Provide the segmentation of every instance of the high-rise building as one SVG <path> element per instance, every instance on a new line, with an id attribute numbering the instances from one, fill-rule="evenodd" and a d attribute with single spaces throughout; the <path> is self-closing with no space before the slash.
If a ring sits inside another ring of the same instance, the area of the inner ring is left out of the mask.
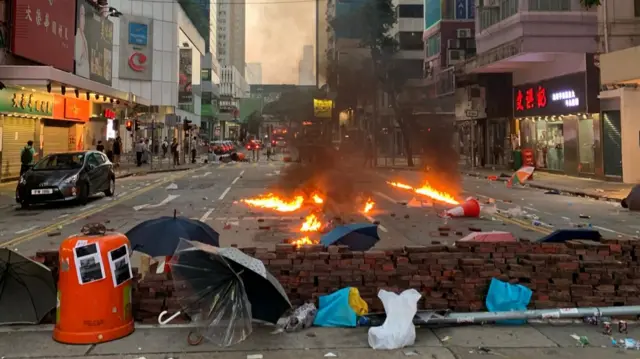
<path id="1" fill-rule="evenodd" d="M 249 85 L 262 85 L 262 63 L 247 63 L 245 70 L 245 78 Z"/>
<path id="2" fill-rule="evenodd" d="M 314 54 L 314 50 L 312 45 L 305 45 L 303 48 L 303 52 L 301 60 L 299 62 L 299 76 L 298 85 L 303 86 L 308 86 L 315 85 L 316 79 L 314 73 L 314 65 L 315 59 Z"/>
<path id="3" fill-rule="evenodd" d="M 218 2 L 217 7 L 218 11 L 217 26 L 217 56 L 220 62 L 224 66 L 232 66 L 242 71 L 245 67 L 245 0 L 230 2 Z"/>

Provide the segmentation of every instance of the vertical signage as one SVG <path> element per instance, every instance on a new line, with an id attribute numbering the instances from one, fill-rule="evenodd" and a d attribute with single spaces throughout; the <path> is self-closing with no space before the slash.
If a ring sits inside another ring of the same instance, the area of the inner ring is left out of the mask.
<path id="1" fill-rule="evenodd" d="M 75 41 L 75 71 L 76 75 L 101 83 L 111 86 L 112 82 L 112 60 L 113 38 L 113 23 L 107 18 L 100 16 L 99 11 L 90 3 L 86 0 L 78 0 L 77 5 L 77 25 Z"/>
<path id="2" fill-rule="evenodd" d="M 467 3 L 468 19 L 474 19 L 475 17 L 475 0 L 468 0 Z"/>
<path id="3" fill-rule="evenodd" d="M 455 3 L 455 18 L 458 19 L 466 19 L 468 18 L 467 13 L 468 9 L 467 0 L 456 0 Z"/>
<path id="4" fill-rule="evenodd" d="M 192 62 L 193 50 L 190 48 L 184 48 L 180 49 L 179 56 L 179 78 L 178 101 L 179 104 L 192 104 L 193 100 L 192 87 Z"/>
<path id="5" fill-rule="evenodd" d="M 119 71 L 119 78 L 147 81 L 151 81 L 152 79 L 153 37 L 153 20 L 149 18 L 129 15 L 120 18 L 120 48 Z"/>

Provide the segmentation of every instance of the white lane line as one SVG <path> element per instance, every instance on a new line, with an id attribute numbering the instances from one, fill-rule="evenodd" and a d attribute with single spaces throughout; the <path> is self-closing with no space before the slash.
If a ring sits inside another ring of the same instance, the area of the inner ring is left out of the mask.
<path id="1" fill-rule="evenodd" d="M 239 175 L 240 176 L 242 176 L 245 172 L 245 170 L 242 170 Z"/>
<path id="2" fill-rule="evenodd" d="M 207 173 L 203 174 L 203 177 L 206 177 L 210 175 L 211 174 L 213 173 L 211 172 L 205 172 Z"/>
<path id="3" fill-rule="evenodd" d="M 536 212 L 540 212 L 540 211 L 534 208 L 525 206 L 523 208 L 530 211 Z"/>
<path id="4" fill-rule="evenodd" d="M 626 237 L 633 238 L 638 238 L 638 236 L 636 234 L 635 236 L 630 234 L 617 231 L 604 227 L 592 225 L 592 227 L 600 230 Z"/>
<path id="5" fill-rule="evenodd" d="M 59 219 L 64 218 L 69 216 L 69 214 L 63 214 L 59 216 L 55 219 Z"/>
<path id="6" fill-rule="evenodd" d="M 230 186 L 226 188 L 224 192 L 223 192 L 219 198 L 219 200 L 223 200 L 224 198 L 228 193 L 231 189 L 231 187 Z"/>
<path id="7" fill-rule="evenodd" d="M 395 204 L 397 204 L 400 202 L 390 197 L 385 194 L 380 192 L 374 191 L 373 193 L 378 196 L 391 202 Z"/>
<path id="8" fill-rule="evenodd" d="M 147 208 L 156 208 L 167 204 L 180 196 L 181 195 L 169 195 L 167 198 L 160 202 L 161 203 L 150 205 L 152 204 L 144 204 L 132 207 L 136 211 Z"/>
<path id="9" fill-rule="evenodd" d="M 362 215 L 369 220 L 371 223 L 376 222 L 376 220 L 372 217 L 368 215 L 364 214 Z M 383 225 L 379 224 L 377 225 L 379 229 L 386 233 L 388 233 L 388 230 Z"/>
<path id="10" fill-rule="evenodd" d="M 149 204 L 145 204 L 136 206 L 133 207 L 134 211 L 138 211 L 143 209 L 149 206 Z"/>
<path id="11" fill-rule="evenodd" d="M 240 178 L 241 177 L 237 177 L 232 181 L 231 185 L 234 185 Z"/>
<path id="12" fill-rule="evenodd" d="M 203 216 L 199 219 L 202 223 L 203 222 L 207 221 L 209 217 L 212 213 L 214 210 L 214 208 L 207 210 Z"/>
<path id="13" fill-rule="evenodd" d="M 15 234 L 21 234 L 29 232 L 39 227 L 37 226 L 33 226 L 29 227 L 25 229 L 15 232 Z"/>

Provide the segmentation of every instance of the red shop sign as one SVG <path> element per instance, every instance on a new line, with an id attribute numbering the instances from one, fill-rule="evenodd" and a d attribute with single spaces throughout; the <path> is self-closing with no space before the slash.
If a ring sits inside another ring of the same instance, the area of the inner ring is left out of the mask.
<path id="1" fill-rule="evenodd" d="M 129 67 L 134 71 L 139 72 L 144 72 L 147 67 L 147 56 L 144 54 L 140 52 L 134 52 L 129 58 L 128 63 Z"/>
<path id="2" fill-rule="evenodd" d="M 11 51 L 16 55 L 42 64 L 51 66 L 72 73 L 74 64 L 75 16 L 76 0 L 12 0 L 12 6 L 13 24 L 11 30 Z"/>
<path id="3" fill-rule="evenodd" d="M 515 94 L 515 108 L 516 112 L 534 109 L 535 108 L 545 108 L 547 105 L 547 92 L 545 87 L 538 85 L 539 86 L 530 87 L 523 89 L 518 89 Z"/>

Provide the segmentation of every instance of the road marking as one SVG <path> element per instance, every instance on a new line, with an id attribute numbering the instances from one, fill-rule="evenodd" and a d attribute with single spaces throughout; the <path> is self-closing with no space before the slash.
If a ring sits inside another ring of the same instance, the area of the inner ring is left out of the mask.
<path id="1" fill-rule="evenodd" d="M 617 231 L 607 228 L 599 226 L 592 225 L 592 227 L 597 229 L 602 230 L 607 232 L 616 234 L 622 236 L 632 238 L 638 238 L 638 235 L 632 235 L 630 234 Z"/>
<path id="2" fill-rule="evenodd" d="M 212 213 L 214 210 L 214 208 L 212 208 L 205 212 L 205 214 L 199 219 L 202 223 L 203 222 L 207 221 L 209 217 Z"/>
<path id="3" fill-rule="evenodd" d="M 206 177 L 210 175 L 211 174 L 213 173 L 211 172 L 205 172 L 207 173 L 203 174 L 203 177 Z"/>
<path id="4" fill-rule="evenodd" d="M 400 202 L 390 197 L 383 193 L 376 191 L 373 192 L 373 193 L 378 196 L 391 202 L 395 204 L 397 204 Z"/>
<path id="5" fill-rule="evenodd" d="M 540 212 L 540 211 L 534 208 L 525 206 L 523 207 L 521 208 L 523 208 L 530 211 L 536 212 Z"/>
<path id="6" fill-rule="evenodd" d="M 376 219 L 368 215 L 364 214 L 361 214 L 371 222 L 376 222 Z M 378 223 L 378 225 L 377 225 L 379 229 L 386 233 L 388 233 L 388 230 L 382 225 Z"/>
<path id="7" fill-rule="evenodd" d="M 248 216 L 246 217 L 217 217 L 213 220 L 219 221 L 236 220 L 279 220 L 284 221 L 299 220 L 303 218 L 300 216 Z"/>
<path id="8" fill-rule="evenodd" d="M 230 185 L 229 187 L 226 188 L 224 192 L 223 192 L 219 198 L 219 200 L 223 200 L 224 198 L 231 189 Z"/>
<path id="9" fill-rule="evenodd" d="M 143 209 L 149 206 L 148 204 L 144 204 L 142 205 L 134 206 L 133 209 L 134 211 L 138 211 Z"/>
<path id="10" fill-rule="evenodd" d="M 231 185 L 234 185 L 240 178 L 241 177 L 237 177 L 232 181 Z"/>
<path id="11" fill-rule="evenodd" d="M 159 203 L 157 204 L 152 205 L 148 205 L 147 208 L 156 208 L 167 204 L 180 196 L 181 195 L 169 195 L 169 196 Z"/>
<path id="12" fill-rule="evenodd" d="M 160 182 L 134 192 L 127 196 L 124 196 L 107 202 L 103 205 L 88 211 L 84 211 L 58 222 L 41 228 L 35 231 L 15 238 L 4 242 L 0 243 L 0 247 L 4 247 L 15 246 L 24 242 L 30 241 L 55 229 L 71 224 L 112 207 L 129 200 L 154 189 L 166 183 L 193 173 L 194 170 L 188 170 L 179 174 L 166 178 L 166 181 Z"/>
<path id="13" fill-rule="evenodd" d="M 239 175 L 239 176 L 243 176 L 243 175 L 245 172 L 245 170 L 242 170 Z"/>
<path id="14" fill-rule="evenodd" d="M 29 227 L 25 229 L 15 232 L 15 234 L 21 234 L 29 232 L 39 227 L 37 226 L 33 226 Z"/>

